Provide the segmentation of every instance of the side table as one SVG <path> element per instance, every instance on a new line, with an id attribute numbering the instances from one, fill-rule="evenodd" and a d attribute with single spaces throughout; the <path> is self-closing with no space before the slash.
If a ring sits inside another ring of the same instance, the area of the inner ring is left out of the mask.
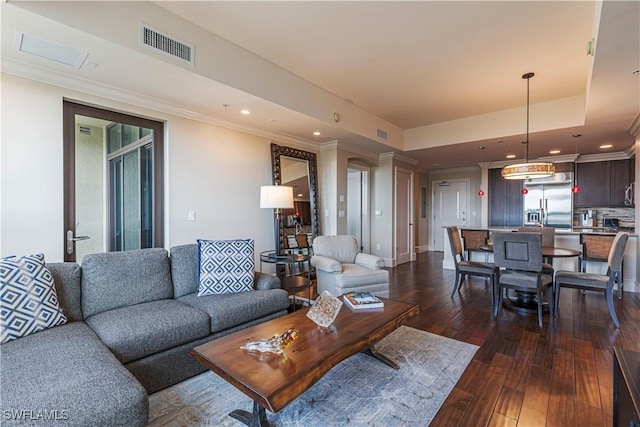
<path id="1" fill-rule="evenodd" d="M 304 289 L 308 289 L 308 301 L 311 302 L 311 293 L 312 283 L 310 270 L 306 272 L 306 277 L 304 273 L 295 274 L 295 267 L 298 266 L 301 272 L 303 264 L 310 260 L 310 256 L 306 254 L 288 254 L 276 255 L 274 250 L 262 252 L 260 255 L 260 270 L 262 273 L 262 264 L 267 263 L 284 266 L 285 270 L 284 275 L 278 275 L 281 281 L 282 286 L 289 294 L 292 298 L 292 311 L 295 311 L 297 307 L 296 294 Z"/>
<path id="2" fill-rule="evenodd" d="M 613 427 L 640 427 L 640 353 L 614 347 L 614 370 Z"/>

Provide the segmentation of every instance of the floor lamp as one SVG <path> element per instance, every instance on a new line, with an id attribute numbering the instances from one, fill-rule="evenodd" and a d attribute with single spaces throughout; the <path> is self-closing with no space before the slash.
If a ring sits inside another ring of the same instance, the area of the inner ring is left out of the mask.
<path id="1" fill-rule="evenodd" d="M 287 186 L 271 185 L 273 186 L 261 186 L 260 193 L 260 207 L 273 209 L 275 210 L 274 225 L 275 251 L 276 256 L 280 256 L 280 231 L 281 209 L 290 209 L 294 208 L 293 197 L 293 187 Z"/>

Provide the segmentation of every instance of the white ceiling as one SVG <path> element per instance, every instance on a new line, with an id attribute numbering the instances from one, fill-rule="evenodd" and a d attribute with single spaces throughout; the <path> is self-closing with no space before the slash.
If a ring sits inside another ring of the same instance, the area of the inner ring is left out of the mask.
<path id="1" fill-rule="evenodd" d="M 417 160 L 424 169 L 466 166 L 482 161 L 501 161 L 508 152 L 522 158 L 525 126 L 526 81 L 521 78 L 522 73 L 536 72 L 531 82 L 531 104 L 547 105 L 569 99 L 583 99 L 578 122 L 549 124 L 543 114 L 531 116 L 530 157 L 546 156 L 552 148 L 571 155 L 576 151 L 574 134 L 580 134 L 578 152 L 585 154 L 600 153 L 599 144 L 612 143 L 614 152 L 628 150 L 635 140 L 629 132 L 640 111 L 640 77 L 631 73 L 640 68 L 640 2 L 631 1 L 605 1 L 601 9 L 592 1 L 500 1 L 406 2 L 322 1 L 278 2 L 154 1 L 154 8 L 170 12 L 182 25 L 178 28 L 160 13 L 149 14 L 149 4 L 112 2 L 16 2 L 2 3 L 2 70 L 16 74 L 43 74 L 68 86 L 98 83 L 104 92 L 113 87 L 122 89 L 138 102 L 160 103 L 191 116 L 229 126 L 319 144 L 331 139 L 375 153 L 395 151 Z M 142 53 L 128 35 L 127 22 L 148 21 L 183 39 L 202 30 L 232 42 L 225 46 L 213 37 L 210 44 L 234 53 L 240 60 L 250 52 L 291 73 L 361 112 L 404 132 L 404 143 L 413 134 L 447 125 L 465 130 L 455 144 L 442 145 L 413 138 L 410 150 L 377 140 L 314 111 L 315 98 L 291 86 L 285 103 L 282 95 L 264 88 L 272 85 L 285 92 L 288 86 L 275 83 L 280 74 L 237 68 L 237 79 L 223 79 L 201 72 L 204 62 L 217 60 L 201 56 L 211 46 L 195 45 L 197 69 L 173 65 Z M 18 30 L 89 52 L 88 62 L 78 71 L 16 51 L 13 41 Z M 517 132 L 474 133 L 471 124 L 482 115 L 498 115 L 518 110 Z M 129 13 L 121 22 L 110 22 L 110 13 L 125 6 Z M 586 55 L 586 44 L 595 37 L 595 56 Z M 247 117 L 236 114 L 241 105 L 253 112 Z M 321 137 L 311 136 L 313 130 L 321 130 Z"/>

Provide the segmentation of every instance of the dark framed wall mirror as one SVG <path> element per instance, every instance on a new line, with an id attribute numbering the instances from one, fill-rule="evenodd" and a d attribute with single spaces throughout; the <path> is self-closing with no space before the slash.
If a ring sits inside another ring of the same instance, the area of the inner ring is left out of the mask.
<path id="1" fill-rule="evenodd" d="M 293 187 L 294 199 L 294 209 L 283 209 L 279 230 L 279 242 L 281 250 L 296 247 L 302 247 L 304 240 L 303 236 L 307 237 L 308 247 L 320 232 L 319 221 L 317 162 L 315 153 L 304 151 L 271 143 L 271 149 L 273 180 L 274 184 L 289 186 Z"/>

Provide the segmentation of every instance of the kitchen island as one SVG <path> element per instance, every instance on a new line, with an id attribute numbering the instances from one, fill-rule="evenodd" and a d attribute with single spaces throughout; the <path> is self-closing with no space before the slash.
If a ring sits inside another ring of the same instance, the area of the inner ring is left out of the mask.
<path id="1" fill-rule="evenodd" d="M 623 261 L 623 277 L 624 291 L 629 292 L 636 292 L 640 293 L 640 267 L 639 236 L 632 230 L 621 230 L 629 233 L 629 239 L 625 249 Z M 615 235 L 617 231 L 609 228 L 599 227 L 586 229 L 579 227 L 571 229 L 556 229 L 555 234 L 555 246 L 568 249 L 581 250 L 580 239 L 580 234 L 591 232 L 601 234 L 610 234 Z M 578 258 L 555 258 L 553 264 L 555 271 L 559 270 L 578 271 Z M 443 226 L 444 251 L 443 268 L 455 270 L 455 266 L 451 251 L 446 230 Z M 606 274 L 607 267 L 605 263 L 587 262 L 587 271 L 590 272 Z M 475 261 L 484 261 L 484 255 L 472 252 L 471 258 Z M 501 231 L 514 231 L 517 229 L 493 228 L 489 228 L 490 232 Z M 489 261 L 492 261 L 492 254 L 489 254 Z"/>

